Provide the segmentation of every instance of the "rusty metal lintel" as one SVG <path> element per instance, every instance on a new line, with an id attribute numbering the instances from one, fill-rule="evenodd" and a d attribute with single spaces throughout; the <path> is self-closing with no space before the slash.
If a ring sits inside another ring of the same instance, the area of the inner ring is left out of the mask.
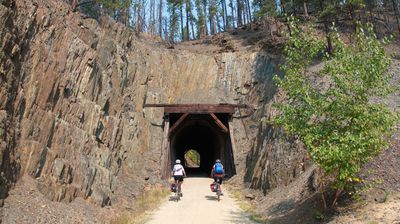
<path id="1" fill-rule="evenodd" d="M 232 114 L 235 112 L 235 108 L 251 108 L 250 106 L 243 104 L 144 104 L 143 107 L 163 107 L 165 113 L 185 113 L 198 114 L 219 113 L 228 113 Z"/>
<path id="2" fill-rule="evenodd" d="M 226 133 L 228 133 L 228 129 L 218 118 L 214 113 L 210 113 L 211 116 L 215 121 L 220 128 Z"/>

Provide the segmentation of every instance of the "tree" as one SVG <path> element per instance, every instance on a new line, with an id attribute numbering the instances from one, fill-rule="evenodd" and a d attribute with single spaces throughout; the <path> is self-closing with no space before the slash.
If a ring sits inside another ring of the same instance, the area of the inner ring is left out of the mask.
<path id="1" fill-rule="evenodd" d="M 187 39 L 185 40 L 189 40 L 190 38 L 189 26 L 189 22 L 191 18 L 190 12 L 191 10 L 190 0 L 185 0 L 186 8 L 185 6 L 186 12 L 186 31 L 187 37 L 186 37 Z"/>
<path id="2" fill-rule="evenodd" d="M 159 5 L 159 35 L 161 39 L 162 37 L 162 18 L 164 17 L 162 17 L 163 3 L 162 5 L 163 1 L 164 0 L 160 0 Z"/>
<path id="3" fill-rule="evenodd" d="M 169 33 L 170 35 L 169 40 L 172 45 L 175 43 L 175 39 L 179 29 L 178 17 L 179 17 L 177 10 L 178 10 L 179 2 L 178 0 L 168 0 L 167 2 L 168 6 L 168 10 L 170 14 L 170 18 L 169 16 L 170 22 L 169 21 L 170 27 L 169 26 L 170 31 Z"/>
<path id="4" fill-rule="evenodd" d="M 185 39 L 185 34 L 184 34 L 185 32 L 183 20 L 183 0 L 179 0 L 178 5 L 179 3 L 180 13 L 180 17 L 181 33 L 181 40 L 184 41 Z"/>
<path id="5" fill-rule="evenodd" d="M 221 14 L 223 18 L 223 28 L 225 32 L 229 27 L 228 18 L 228 14 L 226 4 L 226 0 L 221 0 L 221 10 L 222 8 L 221 12 L 222 12 Z"/>
<path id="6" fill-rule="evenodd" d="M 239 27 L 243 25 L 242 14 L 242 9 L 243 11 L 242 7 L 243 7 L 241 0 L 237 0 L 236 2 L 237 12 L 237 27 Z"/>
<path id="7" fill-rule="evenodd" d="M 385 97 L 390 91 L 389 82 L 392 76 L 387 72 L 390 61 L 385 54 L 383 46 L 385 41 L 378 41 L 370 25 L 366 31 L 358 25 L 353 45 L 345 45 L 336 33 L 331 34 L 334 47 L 333 55 L 327 54 L 322 40 L 317 35 L 313 36 L 310 30 L 302 30 L 298 28 L 291 22 L 292 35 L 289 39 L 285 48 L 286 61 L 282 67 L 285 74 L 284 78 L 276 78 L 279 86 L 285 93 L 285 103 L 275 104 L 282 114 L 275 120 L 277 124 L 282 125 L 289 134 L 297 137 L 304 143 L 312 160 L 318 165 L 323 174 L 334 179 L 332 186 L 336 189 L 336 194 L 332 204 L 334 206 L 337 199 L 350 183 L 358 180 L 357 175 L 363 165 L 387 147 L 389 138 L 394 126 L 399 120 L 399 115 L 392 112 L 382 103 L 377 99 Z M 316 72 L 311 72 L 308 67 L 322 56 L 324 60 L 324 68 Z M 327 208 L 324 193 L 326 182 L 322 180 L 320 188 L 326 209 Z"/>
<path id="8" fill-rule="evenodd" d="M 203 8 L 204 7 L 202 3 L 204 2 L 201 0 L 195 0 L 195 1 L 197 16 L 198 19 L 196 24 L 197 28 L 197 38 L 201 38 L 206 36 L 206 35 L 205 16 Z"/>
<path id="9" fill-rule="evenodd" d="M 395 0 L 391 0 L 392 2 L 392 4 L 393 8 L 396 21 L 397 23 L 397 27 L 400 35 L 400 18 L 399 5 L 398 7 L 399 3 L 398 2 L 397 4 Z"/>
<path id="10" fill-rule="evenodd" d="M 217 1 L 215 0 L 210 0 L 209 3 L 209 15 L 210 29 L 210 33 L 213 35 L 217 33 L 216 26 L 217 8 Z"/>
<path id="11" fill-rule="evenodd" d="M 347 0 L 343 6 L 344 11 L 349 13 L 354 25 L 354 29 L 356 29 L 357 25 L 357 20 L 360 20 L 360 18 L 356 18 L 356 12 L 361 10 L 365 7 L 364 0 Z"/>

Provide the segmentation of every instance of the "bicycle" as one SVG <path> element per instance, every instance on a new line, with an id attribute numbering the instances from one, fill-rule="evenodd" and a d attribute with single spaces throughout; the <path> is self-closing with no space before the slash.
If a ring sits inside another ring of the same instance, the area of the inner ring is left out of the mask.
<path id="1" fill-rule="evenodd" d="M 175 197 L 174 197 L 177 203 L 179 201 L 181 196 L 182 196 L 181 189 L 181 183 L 183 182 L 177 181 L 175 184 Z"/>
<path id="2" fill-rule="evenodd" d="M 217 197 L 217 200 L 220 201 L 220 196 L 222 196 L 223 195 L 221 189 L 221 184 L 218 182 L 214 181 L 210 186 L 211 187 L 211 191 L 216 193 Z"/>
<path id="3" fill-rule="evenodd" d="M 217 201 L 220 201 L 220 196 L 222 195 L 221 192 L 221 188 L 219 183 L 217 182 L 215 182 L 215 186 L 214 186 L 216 189 Z"/>

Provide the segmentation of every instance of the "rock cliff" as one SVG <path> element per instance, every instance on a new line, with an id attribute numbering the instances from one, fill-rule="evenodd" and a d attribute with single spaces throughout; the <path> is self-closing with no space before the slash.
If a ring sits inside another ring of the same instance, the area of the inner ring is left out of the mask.
<path id="1" fill-rule="evenodd" d="M 141 192 L 145 186 L 160 183 L 163 128 L 163 110 L 156 108 L 143 108 L 144 103 L 244 103 L 254 106 L 255 111 L 239 111 L 234 114 L 232 122 L 236 145 L 234 155 L 239 181 L 249 183 L 250 187 L 266 192 L 276 187 L 288 185 L 312 165 L 300 143 L 285 137 L 282 131 L 259 121 L 274 114 L 271 104 L 278 96 L 271 77 L 278 72 L 279 56 L 270 51 L 257 48 L 246 48 L 233 52 L 204 54 L 183 50 L 165 49 L 162 45 L 148 44 L 127 28 L 104 17 L 97 21 L 75 12 L 62 0 L 0 0 L 0 34 L 0 199 L 4 199 L 10 187 L 24 174 L 34 178 L 42 194 L 54 201 L 72 201 L 78 197 L 102 206 L 127 204 Z"/>
<path id="2" fill-rule="evenodd" d="M 71 201 L 78 196 L 102 206 L 127 202 L 130 192 L 140 192 L 145 185 L 160 182 L 160 162 L 163 127 L 162 110 L 154 108 L 143 108 L 143 102 L 152 103 L 248 103 L 256 107 L 268 103 L 274 94 L 272 75 L 276 72 L 279 59 L 266 52 L 252 50 L 208 55 L 168 49 L 148 45 L 139 39 L 129 29 L 105 17 L 97 21 L 71 11 L 69 6 L 62 1 L 43 1 L 5 0 L 0 3 L 0 19 L 5 22 L 0 25 L 0 73 L 0 114 L 1 198 L 6 197 L 7 189 L 25 173 L 35 178 L 41 192 L 49 198 L 58 201 Z M 257 129 L 251 118 L 259 118 L 265 114 L 263 107 L 250 117 L 243 118 L 239 113 L 233 120 L 237 145 L 236 158 L 237 166 L 242 172 L 245 168 L 244 160 Z M 255 148 L 266 147 L 262 142 L 266 135 L 260 134 Z M 274 180 L 270 176 L 268 185 L 275 186 L 288 181 Z M 282 147 L 273 160 L 287 156 Z M 250 167 L 261 166 L 267 158 L 255 164 L 249 164 Z M 284 166 L 298 166 L 298 159 Z M 256 182 L 252 186 L 257 188 L 266 185 Z M 294 177 L 291 170 L 285 179 Z M 263 172 L 263 176 L 276 175 Z"/>

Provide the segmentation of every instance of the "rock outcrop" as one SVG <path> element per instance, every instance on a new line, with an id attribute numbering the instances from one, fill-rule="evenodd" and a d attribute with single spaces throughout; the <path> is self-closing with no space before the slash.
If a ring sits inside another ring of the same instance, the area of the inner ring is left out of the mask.
<path id="1" fill-rule="evenodd" d="M 71 201 L 78 196 L 102 206 L 117 203 L 126 203 L 129 199 L 126 195 L 133 197 L 142 190 L 144 185 L 160 182 L 160 153 L 163 129 L 162 110 L 154 108 L 143 108 L 143 102 L 152 103 L 249 103 L 257 107 L 273 97 L 274 89 L 271 81 L 278 61 L 265 52 L 254 51 L 222 53 L 215 55 L 204 55 L 181 51 L 156 48 L 140 42 L 130 30 L 106 18 L 102 18 L 98 21 L 72 12 L 67 4 L 61 1 L 41 1 L 7 0 L 0 3 L 1 32 L 1 53 L 0 58 L 1 86 L 0 125 L 1 149 L 1 198 L 5 198 L 8 187 L 22 175 L 27 174 L 35 178 L 42 193 L 52 200 L 61 201 Z M 251 119 L 238 114 L 234 120 L 237 149 L 237 166 L 245 169 L 243 160 L 249 148 L 255 128 L 248 129 Z M 257 183 L 254 187 L 262 186 Z"/>
<path id="2" fill-rule="evenodd" d="M 265 117 L 270 117 L 275 113 L 270 104 L 278 97 L 272 78 L 278 71 L 279 57 L 270 52 L 259 50 L 240 51 L 210 54 L 200 54 L 187 51 L 166 49 L 148 45 L 127 28 L 104 17 L 98 21 L 71 11 L 70 6 L 60 0 L 1 0 L 0 6 L 0 51 L 0 200 L 6 197 L 8 189 L 23 175 L 34 177 L 40 191 L 49 198 L 56 201 L 71 201 L 78 197 L 102 206 L 114 204 L 127 206 L 146 186 L 161 182 L 160 162 L 164 120 L 163 111 L 157 108 L 143 108 L 143 103 L 245 103 L 254 106 L 255 111 L 237 111 L 232 120 L 236 148 L 234 154 L 238 176 L 253 188 L 260 189 L 265 193 L 271 189 L 290 184 L 302 173 L 313 173 L 309 169 L 311 163 L 300 143 L 286 137 L 281 130 L 260 121 Z"/>

